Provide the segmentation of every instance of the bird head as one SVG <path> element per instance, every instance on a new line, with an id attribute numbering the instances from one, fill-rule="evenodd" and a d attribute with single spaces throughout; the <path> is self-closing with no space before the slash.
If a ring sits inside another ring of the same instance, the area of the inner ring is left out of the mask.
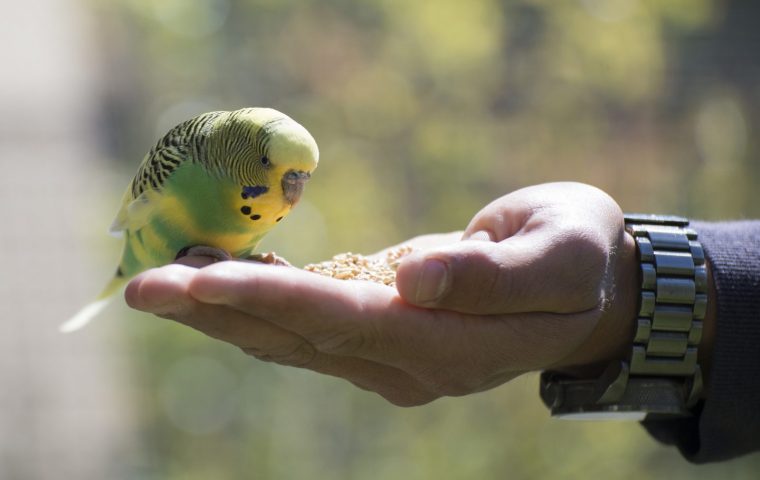
<path id="1" fill-rule="evenodd" d="M 298 202 L 306 184 L 318 163 L 319 152 L 316 142 L 305 128 L 288 117 L 282 120 L 272 122 L 268 130 L 267 154 L 272 168 L 272 180 L 279 182 L 285 199 L 289 204 L 294 205 Z"/>
<path id="2" fill-rule="evenodd" d="M 292 206 L 298 202 L 304 189 L 305 184 L 318 164 L 319 153 L 316 141 L 305 128 L 286 115 L 276 110 L 267 108 L 248 108 L 230 112 L 221 129 L 225 131 L 224 156 L 231 175 L 243 185 L 248 186 L 251 192 L 259 192 L 280 193 L 288 204 Z"/>

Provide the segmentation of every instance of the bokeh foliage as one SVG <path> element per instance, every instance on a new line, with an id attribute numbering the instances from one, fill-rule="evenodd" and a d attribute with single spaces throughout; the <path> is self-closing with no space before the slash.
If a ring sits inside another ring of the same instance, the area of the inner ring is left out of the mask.
<path id="1" fill-rule="evenodd" d="M 107 87 L 100 93 L 103 147 L 127 179 L 153 140 L 183 118 L 208 110 L 260 106 L 278 107 L 305 125 L 319 142 L 322 162 L 307 189 L 304 203 L 263 243 L 301 265 L 344 251 L 370 252 L 421 233 L 462 229 L 477 210 L 496 197 L 526 185 L 558 180 L 586 181 L 611 193 L 626 210 L 676 213 L 711 219 L 760 216 L 754 191 L 760 177 L 757 142 L 760 66 L 760 36 L 752 22 L 760 12 L 752 3 L 697 0 L 461 1 L 341 0 L 121 0 L 89 4 L 99 24 L 100 52 Z M 130 313 L 129 346 L 141 387 L 133 399 L 141 418 L 140 443 L 129 457 L 114 462 L 126 478 L 601 478 L 710 478 L 718 472 L 729 478 L 749 478 L 760 466 L 756 457 L 698 470 L 630 424 L 567 424 L 549 420 L 538 400 L 534 376 L 486 393 L 409 410 L 398 409 L 343 382 L 300 371 L 253 362 L 235 350 L 177 326 Z"/>

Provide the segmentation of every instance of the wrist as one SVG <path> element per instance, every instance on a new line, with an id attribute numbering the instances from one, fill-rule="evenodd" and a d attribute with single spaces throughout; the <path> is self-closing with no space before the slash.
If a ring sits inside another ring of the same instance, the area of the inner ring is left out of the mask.
<path id="1" fill-rule="evenodd" d="M 640 281 L 635 241 L 629 233 L 621 231 L 621 239 L 613 260 L 608 280 L 611 284 L 607 289 L 607 294 L 600 308 L 600 317 L 596 327 L 584 343 L 572 354 L 550 368 L 577 377 L 593 377 L 599 375 L 611 361 L 626 359 L 630 354 L 630 350 L 635 331 L 636 313 Z"/>
<path id="2" fill-rule="evenodd" d="M 614 283 L 607 308 L 603 312 L 596 328 L 584 344 L 572 354 L 556 364 L 550 369 L 580 378 L 591 378 L 600 375 L 609 363 L 618 360 L 628 360 L 630 354 L 636 327 L 638 297 L 641 286 L 641 275 L 637 258 L 635 240 L 631 234 L 625 232 L 617 253 L 614 271 Z M 703 383 L 708 387 L 710 380 L 711 362 L 716 326 L 716 294 L 710 262 L 706 261 L 708 288 L 708 303 L 703 325 L 702 337 L 698 347 L 698 362 L 702 371 Z"/>

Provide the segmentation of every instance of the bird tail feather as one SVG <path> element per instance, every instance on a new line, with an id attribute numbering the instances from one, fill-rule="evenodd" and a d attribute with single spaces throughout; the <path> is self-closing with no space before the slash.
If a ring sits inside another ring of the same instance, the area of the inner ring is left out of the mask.
<path id="1" fill-rule="evenodd" d="M 98 296 L 94 300 L 83 307 L 73 316 L 59 326 L 60 333 L 70 333 L 78 330 L 84 327 L 108 305 L 115 295 L 126 283 L 128 279 L 117 275 L 108 284 Z"/>

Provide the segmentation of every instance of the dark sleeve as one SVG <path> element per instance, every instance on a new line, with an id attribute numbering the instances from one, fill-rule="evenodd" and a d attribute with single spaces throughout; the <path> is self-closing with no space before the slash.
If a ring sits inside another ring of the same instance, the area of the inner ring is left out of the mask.
<path id="1" fill-rule="evenodd" d="M 760 450 L 760 221 L 716 223 L 692 222 L 692 226 L 698 233 L 711 267 L 717 294 L 716 328 L 709 386 L 705 401 L 697 407 L 695 417 L 683 420 L 644 422 L 645 428 L 656 438 L 664 443 L 676 445 L 688 460 L 695 463 L 702 463 L 725 460 L 755 451 Z"/>

